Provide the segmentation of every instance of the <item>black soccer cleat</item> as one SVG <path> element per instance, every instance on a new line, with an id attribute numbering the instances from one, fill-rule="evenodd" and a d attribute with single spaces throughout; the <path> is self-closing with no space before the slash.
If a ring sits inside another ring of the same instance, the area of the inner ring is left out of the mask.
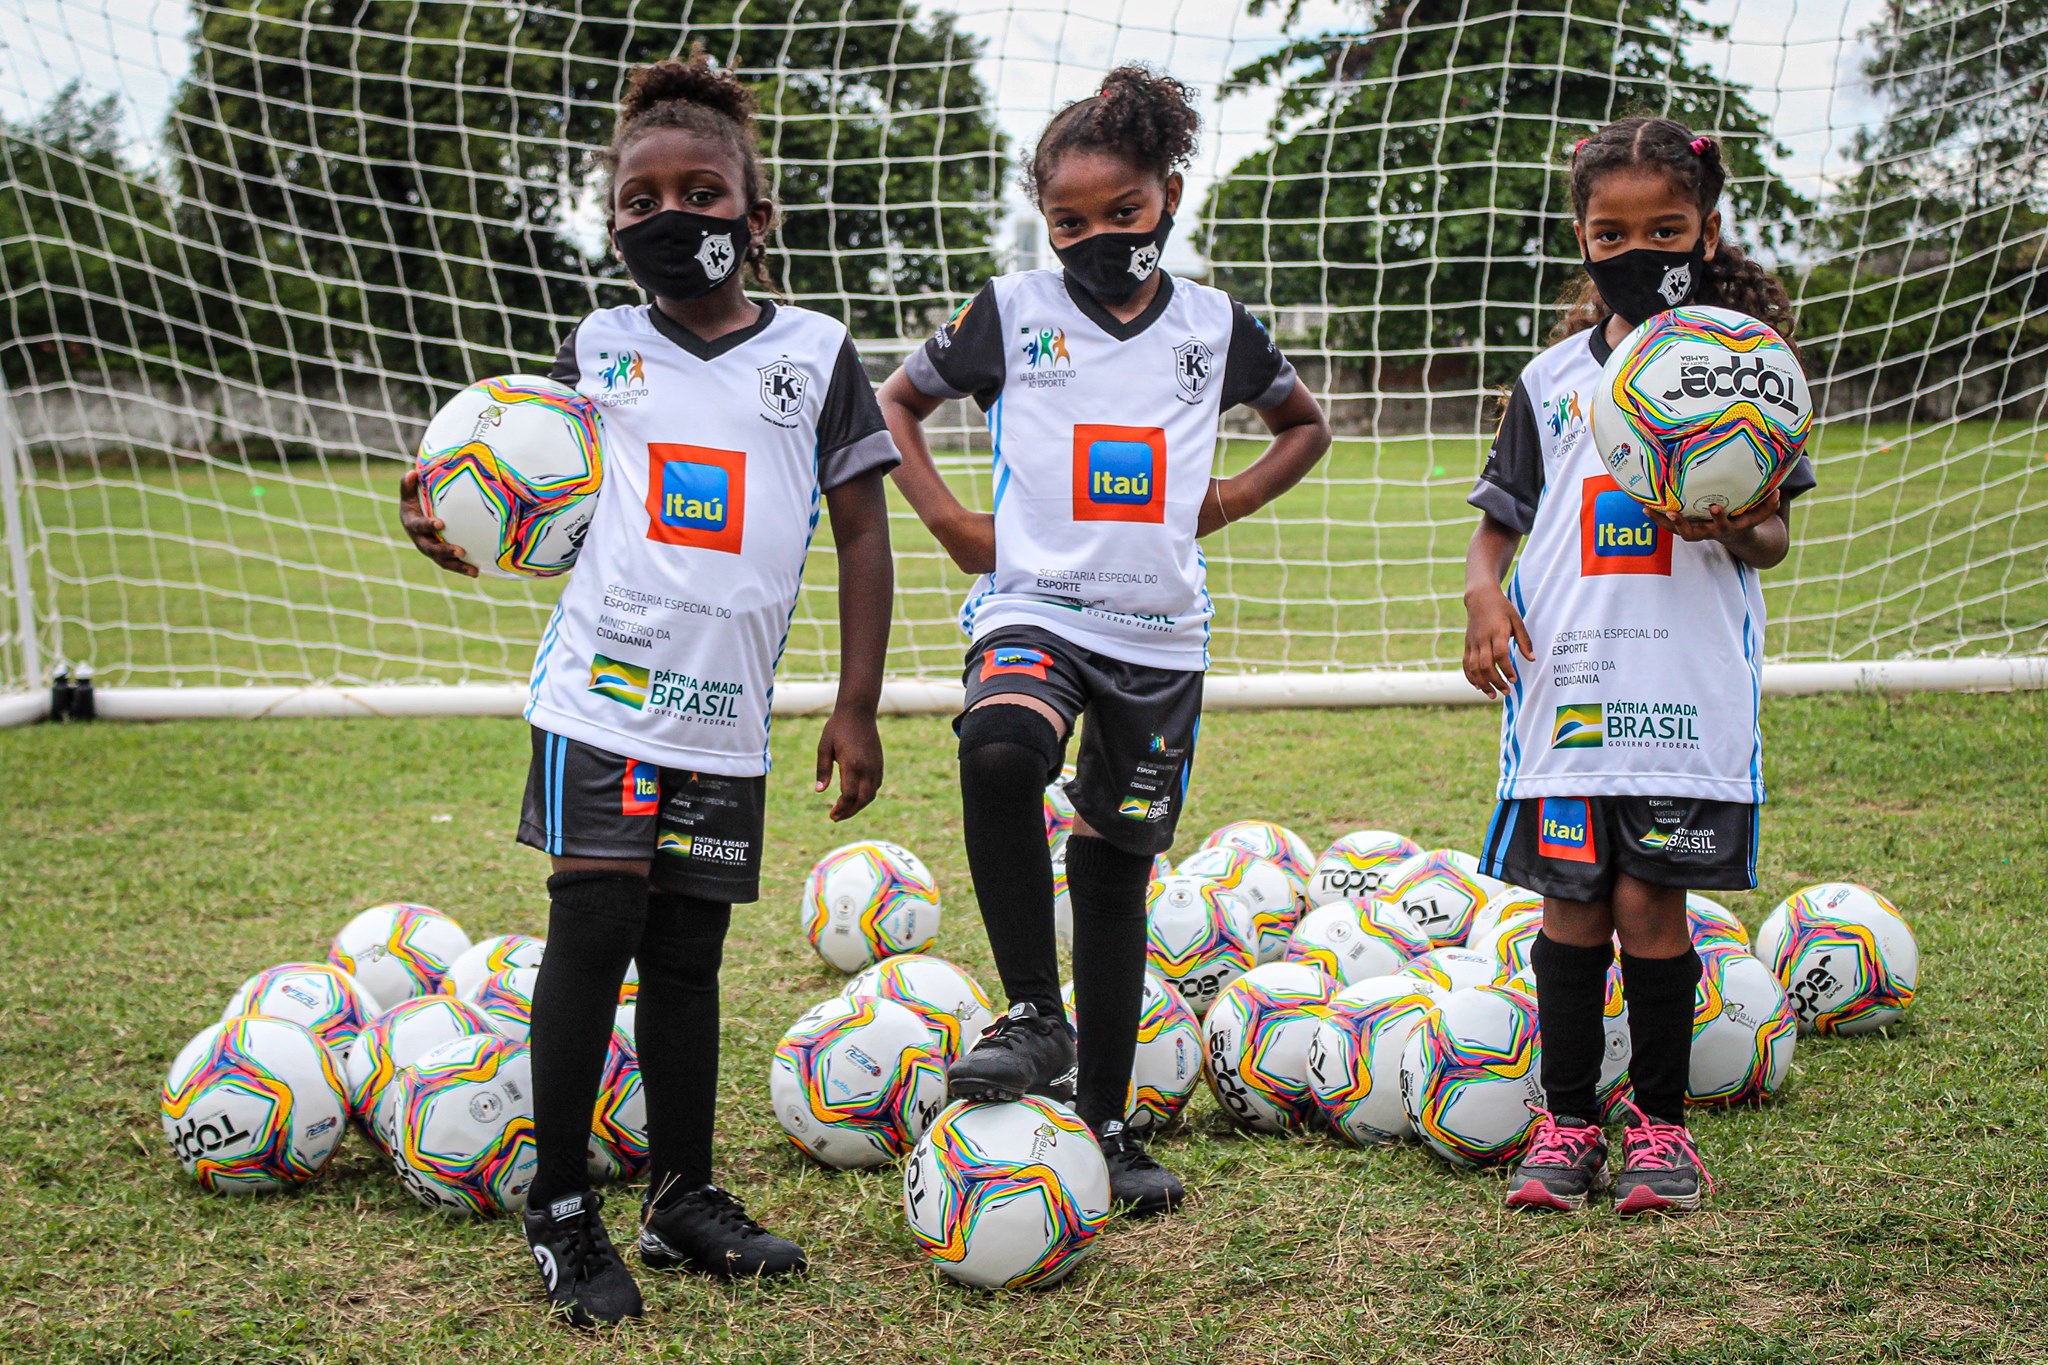
<path id="1" fill-rule="evenodd" d="M 1152 1157 L 1141 1142 L 1129 1133 L 1122 1120 L 1109 1120 L 1095 1133 L 1108 1167 L 1112 1203 L 1129 1216 L 1144 1217 L 1166 1213 L 1178 1207 L 1186 1199 L 1186 1189 L 1178 1177 Z"/>
<path id="2" fill-rule="evenodd" d="M 1075 1032 L 1063 1017 L 1043 1015 L 1030 1002 L 1021 1002 L 984 1031 L 976 1045 L 948 1069 L 949 1100 L 1013 1102 L 1028 1094 L 1036 1094 L 1070 1106 L 1074 1101 L 1077 1072 Z"/>
<path id="3" fill-rule="evenodd" d="M 809 1266 L 804 1251 L 794 1243 L 769 1233 L 751 1218 L 736 1198 L 715 1185 L 707 1184 L 658 1205 L 651 1198 L 643 1206 L 642 1224 L 637 1246 L 642 1264 L 659 1271 L 686 1269 L 719 1279 L 770 1278 L 803 1273 Z"/>
<path id="4" fill-rule="evenodd" d="M 591 1190 L 552 1201 L 546 1208 L 524 1210 L 522 1217 L 529 1249 L 538 1267 L 552 1310 L 583 1329 L 643 1316 L 643 1300 L 632 1275 L 611 1242 L 601 1218 L 601 1198 Z"/>

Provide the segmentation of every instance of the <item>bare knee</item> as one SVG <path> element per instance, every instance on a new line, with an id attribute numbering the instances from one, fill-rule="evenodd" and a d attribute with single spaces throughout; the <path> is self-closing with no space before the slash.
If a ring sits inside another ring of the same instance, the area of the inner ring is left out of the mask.
<path id="1" fill-rule="evenodd" d="M 1553 897 L 1544 897 L 1542 933 L 1554 942 L 1578 947 L 1594 947 L 1609 943 L 1614 933 L 1614 919 L 1610 901 L 1576 901 Z"/>

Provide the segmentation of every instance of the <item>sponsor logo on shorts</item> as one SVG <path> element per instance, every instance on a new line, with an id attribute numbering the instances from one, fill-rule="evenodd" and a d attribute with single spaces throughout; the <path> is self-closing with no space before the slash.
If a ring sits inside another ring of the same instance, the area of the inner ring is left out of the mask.
<path id="1" fill-rule="evenodd" d="M 647 540 L 738 555 L 743 549 L 745 510 L 745 453 L 680 444 L 649 443 L 648 519 Z"/>
<path id="2" fill-rule="evenodd" d="M 1136 797 L 1127 797 L 1119 804 L 1118 813 L 1120 817 L 1136 820 L 1146 820 L 1150 818 L 1152 809 L 1156 803 Z"/>
<path id="3" fill-rule="evenodd" d="M 1155 427 L 1131 427 L 1078 423 L 1074 429 L 1073 519 L 1077 521 L 1112 521 L 1163 523 L 1165 508 L 1166 443 L 1163 429 Z"/>
<path id="4" fill-rule="evenodd" d="M 1620 488 L 1610 476 L 1600 475 L 1587 478 L 1582 485 L 1581 526 L 1581 576 L 1616 574 L 1643 574 L 1667 576 L 1671 573 L 1671 537 L 1652 521 L 1641 503 Z"/>
<path id="5" fill-rule="evenodd" d="M 1032 647 L 991 647 L 984 652 L 984 660 L 979 676 L 982 681 L 1003 676 L 1028 676 L 1044 680 L 1053 657 L 1045 651 Z"/>
<path id="6" fill-rule="evenodd" d="M 1589 863 L 1596 862 L 1594 837 L 1590 826 L 1589 803 L 1583 798 L 1546 798 L 1538 800 L 1538 852 L 1540 856 L 1559 860 Z"/>
<path id="7" fill-rule="evenodd" d="M 621 814 L 629 816 L 648 816 L 658 813 L 660 792 L 658 770 L 655 764 L 634 760 L 628 762 L 622 781 Z"/>
<path id="8" fill-rule="evenodd" d="M 1605 735 L 1605 704 L 1600 702 L 1561 705 L 1556 708 L 1550 747 L 1554 749 L 1598 748 L 1603 746 Z"/>
<path id="9" fill-rule="evenodd" d="M 728 839 L 699 833 L 684 833 L 676 831 L 664 831 L 658 835 L 656 848 L 658 854 L 741 867 L 749 861 L 752 841 Z"/>
<path id="10" fill-rule="evenodd" d="M 588 690 L 636 710 L 642 709 L 646 703 L 651 669 L 646 667 L 611 658 L 602 654 L 593 654 Z"/>
<path id="11" fill-rule="evenodd" d="M 1718 853 L 1717 832 L 1711 829 L 1694 829 L 1680 826 L 1671 830 L 1655 829 L 1648 830 L 1638 837 L 1639 846 L 1654 852 L 1704 854 Z"/>

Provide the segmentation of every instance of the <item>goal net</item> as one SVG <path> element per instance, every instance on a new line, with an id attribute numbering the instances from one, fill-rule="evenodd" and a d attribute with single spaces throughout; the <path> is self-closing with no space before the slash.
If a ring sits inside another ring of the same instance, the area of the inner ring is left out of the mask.
<path id="1" fill-rule="evenodd" d="M 1289 0 L 1148 5 L 1121 0 L 747 0 L 0 0 L 0 593 L 0 693 L 42 689 L 55 667 L 86 665 L 111 685 L 506 683 L 523 679 L 557 584 L 467 581 L 435 570 L 398 533 L 394 491 L 429 411 L 472 377 L 544 367 L 575 317 L 637 297 L 604 249 L 598 168 L 626 66 L 701 43 L 760 90 L 762 139 L 782 209 L 774 256 L 788 298 L 847 320 L 877 380 L 993 270 L 1054 263 L 1015 172 L 1047 116 L 1128 58 L 1162 65 L 1198 90 L 1205 125 L 1167 265 L 1230 289 L 1267 322 L 1331 416 L 1339 439 L 1321 467 L 1284 501 L 1207 542 L 1219 674 L 1444 669 L 1461 653 L 1461 557 L 1476 515 L 1463 501 L 1487 449 L 1499 390 L 1543 343 L 1577 264 L 1561 171 L 1570 145 L 1613 116 L 1664 111 L 1720 138 L 1732 167 L 1728 228 L 1787 281 L 1820 408 L 1818 489 L 1798 504 L 1791 560 L 1766 578 L 1774 661 L 2020 657 L 2048 652 L 2048 128 L 2048 0 Z M 958 677 L 957 605 L 968 584 L 897 500 L 898 595 L 892 678 Z M 782 666 L 785 679 L 837 675 L 833 550 L 822 528 Z M 987 441 L 977 413 L 956 403 L 934 420 L 934 444 L 962 497 L 988 505 Z M 1221 459 L 1238 469 L 1262 449 L 1255 421 L 1231 419 Z"/>

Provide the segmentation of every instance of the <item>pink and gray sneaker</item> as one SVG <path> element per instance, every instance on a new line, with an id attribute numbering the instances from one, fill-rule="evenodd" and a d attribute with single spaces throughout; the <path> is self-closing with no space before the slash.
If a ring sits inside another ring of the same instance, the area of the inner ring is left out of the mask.
<path id="1" fill-rule="evenodd" d="M 1608 1186 L 1607 1141 L 1601 1127 L 1581 1119 L 1542 1112 L 1528 1149 L 1510 1176 L 1505 1204 L 1512 1208 L 1570 1211 L 1584 1208 L 1590 1195 Z"/>
<path id="2" fill-rule="evenodd" d="M 1696 1211 L 1713 1184 L 1699 1156 L 1693 1137 L 1685 1126 L 1654 1120 L 1631 1104 L 1629 1122 L 1623 1137 L 1623 1169 L 1614 1182 L 1617 1214 Z"/>

